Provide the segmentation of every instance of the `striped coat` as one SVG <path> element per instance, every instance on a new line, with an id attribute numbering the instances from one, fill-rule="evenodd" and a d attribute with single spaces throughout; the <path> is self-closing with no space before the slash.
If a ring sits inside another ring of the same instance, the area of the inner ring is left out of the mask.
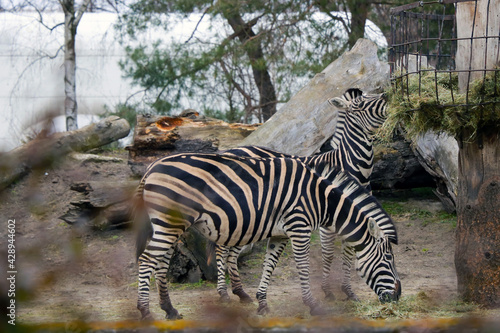
<path id="1" fill-rule="evenodd" d="M 139 291 L 138 306 L 143 318 L 149 318 L 149 292 L 151 275 L 155 274 L 160 296 L 160 305 L 170 319 L 180 318 L 177 310 L 172 306 L 168 292 L 166 275 L 174 244 L 180 235 L 189 228 L 195 228 L 211 241 L 224 246 L 240 246 L 268 238 L 277 239 L 290 238 L 301 282 L 303 302 L 310 307 L 312 314 L 322 313 L 319 304 L 311 293 L 309 283 L 309 252 L 311 232 L 320 227 L 332 228 L 356 249 L 360 274 L 383 300 L 398 299 L 401 290 L 392 255 L 391 243 L 397 243 L 397 237 L 393 223 L 377 202 L 361 186 L 339 171 L 333 182 L 319 176 L 303 163 L 295 159 L 281 158 L 257 159 L 211 154 L 181 154 L 167 157 L 157 161 L 149 167 L 138 188 L 137 199 L 142 201 L 148 215 L 153 231 L 150 240 L 138 245 L 139 252 Z M 263 286 L 258 291 L 259 311 L 264 313 L 267 308 L 266 294 L 268 286 Z M 380 229 L 380 220 L 384 220 L 390 228 Z"/>

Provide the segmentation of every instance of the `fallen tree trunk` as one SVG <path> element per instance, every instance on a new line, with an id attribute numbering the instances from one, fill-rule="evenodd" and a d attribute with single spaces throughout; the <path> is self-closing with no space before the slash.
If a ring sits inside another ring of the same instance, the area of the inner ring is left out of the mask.
<path id="1" fill-rule="evenodd" d="M 73 183 L 70 187 L 74 194 L 67 212 L 59 218 L 70 224 L 84 223 L 96 229 L 104 230 L 110 227 L 117 227 L 130 222 L 132 210 L 130 200 L 139 183 L 138 180 L 116 182 L 86 181 Z"/>
<path id="2" fill-rule="evenodd" d="M 35 139 L 22 146 L 0 155 L 0 168 L 1 172 L 0 185 L 0 191 L 4 190 L 5 188 L 31 171 L 37 169 L 42 170 L 47 168 L 67 154 L 73 151 L 81 152 L 108 144 L 128 135 L 130 127 L 127 121 L 115 116 L 111 116 L 100 121 L 77 130 L 58 133 L 45 137 Z"/>
<path id="3" fill-rule="evenodd" d="M 177 117 L 139 115 L 137 118 L 137 124 L 135 128 L 133 145 L 127 147 L 129 154 L 129 164 L 132 170 L 135 175 L 142 176 L 147 166 L 158 158 L 170 155 L 169 154 L 190 152 L 205 153 L 215 152 L 235 147 L 247 136 L 255 130 L 261 124 L 232 124 L 216 119 Z"/>
<path id="4" fill-rule="evenodd" d="M 434 177 L 436 181 L 436 189 L 433 191 L 443 204 L 446 210 L 450 213 L 456 211 L 458 188 L 458 153 L 459 149 L 457 141 L 452 137 L 445 134 L 437 134 L 433 132 L 427 132 L 416 139 L 413 145 L 415 154 L 418 158 L 420 163 L 430 175 Z"/>

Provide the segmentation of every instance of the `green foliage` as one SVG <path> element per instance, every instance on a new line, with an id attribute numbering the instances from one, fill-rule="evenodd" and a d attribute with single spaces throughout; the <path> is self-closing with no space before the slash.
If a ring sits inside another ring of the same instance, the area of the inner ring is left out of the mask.
<path id="1" fill-rule="evenodd" d="M 113 115 L 117 116 L 124 119 L 129 123 L 131 127 L 134 127 L 136 122 L 136 118 L 137 114 L 142 112 L 138 112 L 138 107 L 137 105 L 133 105 L 123 104 L 119 103 L 121 104 L 116 105 L 114 109 L 114 110 L 109 109 L 107 106 L 105 107 L 106 111 L 103 116 L 103 117 L 107 117 Z"/>
<path id="2" fill-rule="evenodd" d="M 421 75 L 413 74 L 396 79 L 393 85 L 387 92 L 389 96 L 389 102 L 388 106 L 389 116 L 382 129 L 381 137 L 389 137 L 398 124 L 402 124 L 410 138 L 430 130 L 446 133 L 457 138 L 463 130 L 472 133 L 472 137 L 463 139 L 471 139 L 481 126 L 490 126 L 500 130 L 500 114 L 498 107 L 500 100 L 500 75 L 497 70 L 479 79 L 473 81 L 470 85 L 468 94 L 458 92 L 458 77 L 456 73 L 437 72 L 433 70 L 421 71 Z"/>
<path id="3" fill-rule="evenodd" d="M 120 64 L 125 76 L 144 89 L 145 96 L 143 101 L 157 112 L 167 114 L 187 108 L 197 108 L 206 110 L 208 115 L 223 119 L 252 121 L 252 116 L 258 114 L 260 101 L 255 70 L 267 71 L 270 75 L 279 102 L 285 102 L 294 94 L 314 75 L 322 70 L 346 49 L 347 34 L 338 33 L 343 29 L 338 17 L 328 17 L 318 11 L 322 4 L 311 4 L 295 1 L 251 1 L 223 0 L 215 2 L 204 0 L 139 0 L 130 6 L 131 10 L 121 15 L 118 27 L 121 32 L 126 51 L 126 58 Z M 252 38 L 245 39 L 233 29 L 240 17 L 255 34 Z M 260 47 L 263 53 L 262 57 L 250 59 L 249 54 L 258 52 Z M 182 21 L 183 27 L 183 38 L 179 37 L 177 28 Z M 157 36 L 156 42 L 151 43 L 151 36 Z"/>

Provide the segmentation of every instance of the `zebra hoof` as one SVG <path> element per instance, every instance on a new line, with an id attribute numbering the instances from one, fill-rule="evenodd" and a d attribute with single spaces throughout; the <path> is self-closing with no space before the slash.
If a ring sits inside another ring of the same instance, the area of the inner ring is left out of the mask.
<path id="1" fill-rule="evenodd" d="M 249 304 L 247 303 L 252 303 L 253 301 L 251 297 L 247 294 L 246 293 L 243 295 L 239 295 L 240 299 L 240 303 Z"/>
<path id="2" fill-rule="evenodd" d="M 327 314 L 326 310 L 324 310 L 321 306 L 317 305 L 317 306 L 311 308 L 310 310 L 310 314 L 314 316 L 322 316 Z"/>
<path id="3" fill-rule="evenodd" d="M 224 294 L 226 295 L 221 295 L 220 298 L 220 302 L 223 303 L 229 303 L 230 301 L 230 296 L 229 298 L 228 294 Z"/>
<path id="4" fill-rule="evenodd" d="M 351 295 L 347 295 L 347 299 L 346 299 L 347 301 L 360 302 L 360 299 L 356 296 L 358 295 L 353 294 Z"/>
<path id="5" fill-rule="evenodd" d="M 331 292 L 327 292 L 326 294 L 325 292 L 325 299 L 328 301 L 335 301 L 336 299 L 335 295 Z"/>
<path id="6" fill-rule="evenodd" d="M 173 320 L 182 319 L 183 317 L 184 316 L 180 315 L 176 309 L 173 309 L 171 312 L 166 314 L 166 319 L 169 320 Z"/>
<path id="7" fill-rule="evenodd" d="M 341 289 L 347 296 L 347 300 L 358 302 L 360 302 L 360 301 L 356 294 L 350 290 L 351 289 L 344 286 L 342 286 Z"/>
<path id="8" fill-rule="evenodd" d="M 270 309 L 269 308 L 266 303 L 266 305 L 259 305 L 258 309 L 257 310 L 257 314 L 260 315 L 265 315 L 270 313 Z"/>
<path id="9" fill-rule="evenodd" d="M 147 313 L 143 315 L 142 316 L 141 321 L 154 321 L 154 319 L 150 312 Z"/>

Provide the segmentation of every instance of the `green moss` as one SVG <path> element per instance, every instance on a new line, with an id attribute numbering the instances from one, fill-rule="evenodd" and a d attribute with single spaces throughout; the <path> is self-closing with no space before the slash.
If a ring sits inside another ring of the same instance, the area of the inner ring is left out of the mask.
<path id="1" fill-rule="evenodd" d="M 474 136 L 478 128 L 485 126 L 500 129 L 500 75 L 499 71 L 492 72 L 485 77 L 474 81 L 470 84 L 468 95 L 458 93 L 458 75 L 454 73 L 435 72 L 434 70 L 427 70 L 419 73 L 397 78 L 386 92 L 389 98 L 388 107 L 388 118 L 382 129 L 381 138 L 388 138 L 396 127 L 401 124 L 411 138 L 430 130 L 437 132 L 443 132 L 456 137 L 465 129 Z"/>

